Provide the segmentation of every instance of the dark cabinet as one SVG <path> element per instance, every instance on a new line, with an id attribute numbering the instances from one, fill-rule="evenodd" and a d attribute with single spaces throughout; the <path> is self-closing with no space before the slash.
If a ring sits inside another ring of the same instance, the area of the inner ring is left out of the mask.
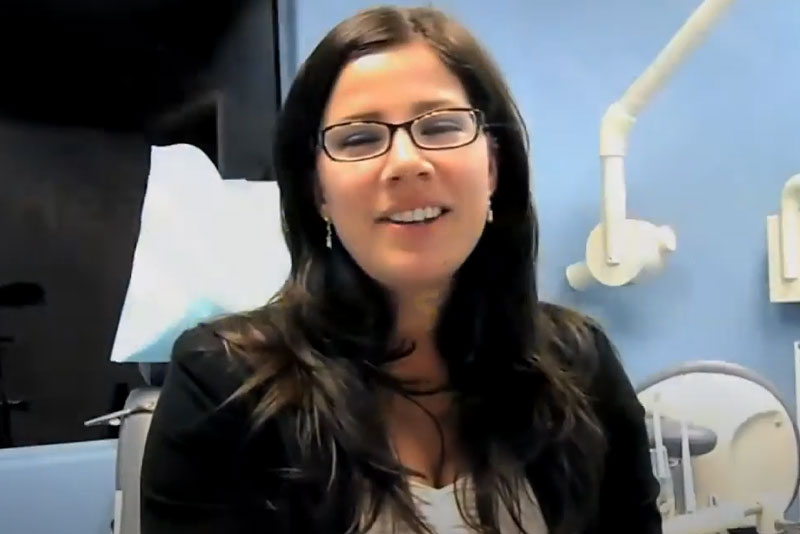
<path id="1" fill-rule="evenodd" d="M 13 0 L 0 6 L 0 291 L 0 446 L 14 446 L 94 439 L 113 436 L 113 428 L 83 428 L 84 420 L 122 407 L 128 391 L 142 382 L 135 364 L 114 364 L 108 360 L 127 286 L 150 163 L 150 146 L 186 142 L 202 147 L 226 178 L 269 179 L 271 130 L 279 104 L 276 12 L 272 0 L 235 1 L 137 0 L 94 1 L 88 0 Z M 31 302 L 21 302 L 14 288 L 27 288 L 42 293 Z"/>

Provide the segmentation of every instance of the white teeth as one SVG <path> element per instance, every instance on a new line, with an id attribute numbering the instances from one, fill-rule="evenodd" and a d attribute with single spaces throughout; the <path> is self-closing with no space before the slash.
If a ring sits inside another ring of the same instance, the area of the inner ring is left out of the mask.
<path id="1" fill-rule="evenodd" d="M 394 222 L 419 222 L 439 217 L 443 210 L 439 207 L 433 207 L 429 206 L 422 208 L 418 208 L 414 210 L 410 210 L 390 215 L 388 219 Z"/>

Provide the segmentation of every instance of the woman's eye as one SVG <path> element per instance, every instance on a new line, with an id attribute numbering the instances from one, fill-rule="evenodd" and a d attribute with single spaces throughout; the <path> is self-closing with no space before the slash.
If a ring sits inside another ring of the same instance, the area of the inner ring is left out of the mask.
<path id="1" fill-rule="evenodd" d="M 378 142 L 379 141 L 378 137 L 373 134 L 365 133 L 360 133 L 356 134 L 352 134 L 344 138 L 340 142 L 341 147 L 349 147 L 358 146 L 366 144 Z"/>
<path id="2" fill-rule="evenodd" d="M 432 123 L 423 125 L 421 130 L 424 135 L 433 135 L 457 131 L 461 131 L 463 129 L 460 123 L 453 121 L 439 121 Z"/>

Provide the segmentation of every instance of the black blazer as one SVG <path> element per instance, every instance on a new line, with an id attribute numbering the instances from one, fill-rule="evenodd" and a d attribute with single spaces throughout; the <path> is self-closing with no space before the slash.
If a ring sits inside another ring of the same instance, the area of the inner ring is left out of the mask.
<path id="1" fill-rule="evenodd" d="M 141 534 L 289 534 L 313 532 L 308 519 L 309 511 L 296 508 L 291 490 L 273 470 L 288 465 L 282 444 L 280 421 L 271 421 L 252 434 L 246 400 L 220 405 L 241 385 L 247 373 L 230 363 L 218 338 L 208 329 L 199 327 L 184 332 L 175 344 L 171 363 L 147 438 L 141 478 Z M 592 378 L 595 406 L 609 441 L 598 513 L 590 532 L 600 534 L 620 533 L 657 534 L 662 533 L 661 520 L 656 504 L 659 486 L 652 472 L 643 409 L 617 357 L 603 335 L 600 361 Z M 339 523 L 326 525 L 325 533 L 343 534 L 349 517 L 341 517 Z M 548 517 L 547 501 L 537 494 L 546 522 Z"/>

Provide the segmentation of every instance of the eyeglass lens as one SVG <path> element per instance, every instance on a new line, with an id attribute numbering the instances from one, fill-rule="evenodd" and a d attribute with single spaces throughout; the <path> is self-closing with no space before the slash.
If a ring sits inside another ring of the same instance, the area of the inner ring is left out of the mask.
<path id="1" fill-rule="evenodd" d="M 470 110 L 444 110 L 425 115 L 414 121 L 409 129 L 412 139 L 416 145 L 424 149 L 436 149 L 453 148 L 470 143 L 476 136 L 478 124 L 474 112 Z M 349 160 L 364 159 L 382 154 L 387 150 L 391 142 L 391 129 L 388 125 L 376 122 L 355 122 L 332 127 L 325 132 L 323 141 L 328 152 L 334 159 Z"/>

